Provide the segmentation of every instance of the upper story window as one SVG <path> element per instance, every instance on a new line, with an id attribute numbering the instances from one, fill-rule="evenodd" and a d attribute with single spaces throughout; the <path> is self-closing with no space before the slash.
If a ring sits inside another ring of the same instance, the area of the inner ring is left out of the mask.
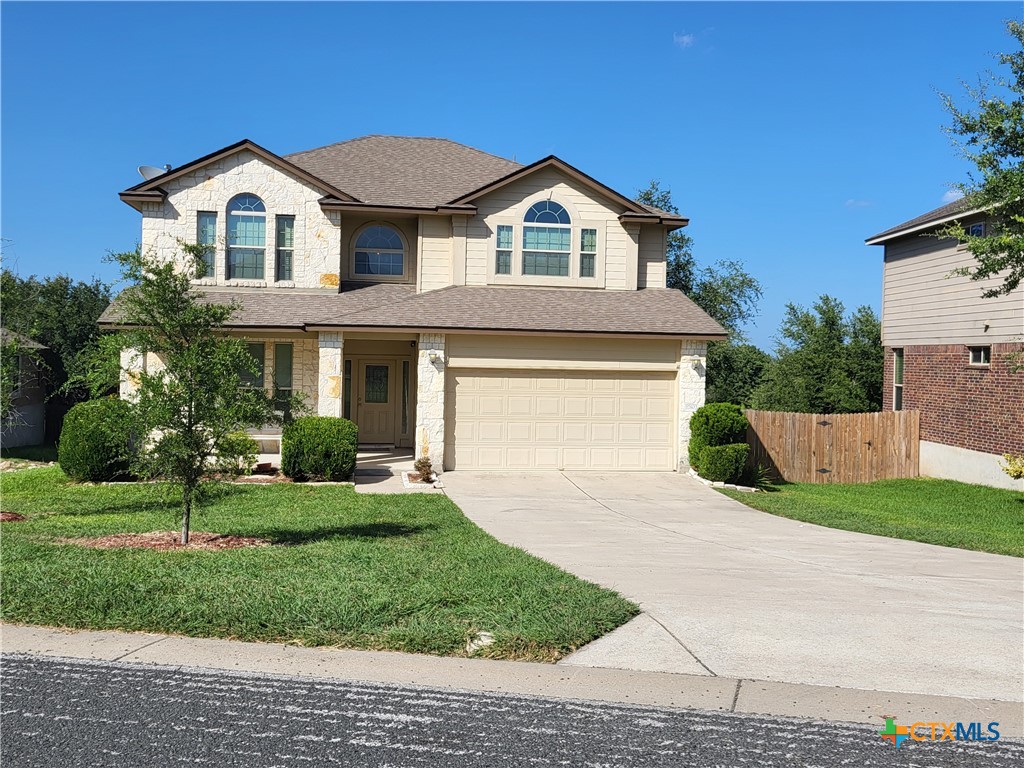
<path id="1" fill-rule="evenodd" d="M 966 228 L 966 233 L 972 237 L 985 237 L 985 222 L 978 222 L 968 225 Z"/>
<path id="2" fill-rule="evenodd" d="M 354 253 L 354 274 L 358 276 L 374 276 L 401 277 L 405 275 L 405 252 L 404 243 L 397 230 L 389 226 L 377 224 L 366 227 L 356 238 Z"/>
<path id="3" fill-rule="evenodd" d="M 215 277 L 214 263 L 216 250 L 216 236 L 217 216 L 216 212 L 200 211 L 197 218 L 197 244 L 202 247 L 201 257 L 204 267 L 202 277 Z"/>
<path id="4" fill-rule="evenodd" d="M 971 346 L 969 349 L 969 364 L 973 366 L 989 366 L 991 363 L 991 346 Z"/>
<path id="5" fill-rule="evenodd" d="M 568 276 L 572 249 L 572 232 L 570 215 L 562 205 L 550 200 L 537 202 L 529 208 L 524 218 L 523 235 L 522 274 L 527 275 Z"/>
<path id="6" fill-rule="evenodd" d="M 280 216 L 276 217 L 276 261 L 275 280 L 280 281 L 293 281 L 293 261 L 295 216 Z"/>
<path id="7" fill-rule="evenodd" d="M 235 196 L 228 202 L 227 251 L 227 279 L 264 279 L 267 209 L 259 197 L 247 193 Z"/>

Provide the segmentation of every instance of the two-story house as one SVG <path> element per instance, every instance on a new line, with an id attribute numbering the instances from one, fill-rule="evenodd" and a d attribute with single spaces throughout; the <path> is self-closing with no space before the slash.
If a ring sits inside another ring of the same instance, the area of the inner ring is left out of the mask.
<path id="1" fill-rule="evenodd" d="M 178 240 L 210 244 L 206 276 L 195 285 L 208 300 L 240 303 L 230 331 L 245 336 L 265 370 L 256 383 L 280 393 L 300 392 L 315 413 L 352 419 L 359 427 L 361 443 L 413 448 L 440 468 L 674 470 L 685 460 L 690 415 L 704 402 L 705 343 L 726 337 L 722 328 L 679 291 L 666 288 L 665 235 L 688 220 L 637 203 L 554 156 L 524 165 L 443 139 L 369 136 L 281 157 L 246 140 L 156 176 L 121 193 L 121 199 L 142 213 L 142 248 L 167 259 L 181 258 Z M 125 355 L 124 368 L 159 364 L 146 355 Z M 100 321 L 116 327 L 116 301 Z M 121 394 L 131 396 L 131 376 L 124 376 Z"/>
<path id="2" fill-rule="evenodd" d="M 886 355 L 884 374 L 884 410 L 917 409 L 921 415 L 920 471 L 923 475 L 1024 490 L 1024 482 L 1012 479 L 1000 469 L 1000 455 L 1024 453 L 1024 370 L 1017 369 L 1024 364 L 1024 286 L 998 298 L 982 298 L 982 291 L 1000 285 L 997 278 L 978 282 L 952 273 L 957 269 L 977 263 L 961 241 L 935 236 L 940 228 L 956 221 L 973 234 L 982 234 L 988 225 L 986 212 L 969 209 L 963 201 L 953 202 L 868 238 L 867 244 L 884 246 L 882 340 Z"/>

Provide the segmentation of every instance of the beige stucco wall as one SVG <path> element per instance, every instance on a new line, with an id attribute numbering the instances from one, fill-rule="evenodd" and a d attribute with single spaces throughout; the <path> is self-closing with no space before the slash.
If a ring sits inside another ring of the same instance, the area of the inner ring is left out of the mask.
<path id="1" fill-rule="evenodd" d="M 337 289 L 341 246 L 340 214 L 323 212 L 318 202 L 325 192 L 268 163 L 251 151 L 244 150 L 166 182 L 163 186 L 168 197 L 163 203 L 143 203 L 142 249 L 164 259 L 181 258 L 178 239 L 193 243 L 197 240 L 198 212 L 205 211 L 217 212 L 217 256 L 215 260 L 215 275 L 201 280 L 202 284 L 260 287 Z M 226 280 L 227 204 L 232 197 L 243 192 L 260 196 L 267 208 L 265 279 L 260 281 Z M 293 281 L 275 282 L 275 245 L 276 230 L 274 218 L 277 214 L 295 216 Z"/>
<path id="2" fill-rule="evenodd" d="M 985 345 L 1019 340 L 1024 334 L 1024 285 L 1005 297 L 982 298 L 981 291 L 1001 283 L 998 279 L 972 281 L 967 277 L 951 276 L 954 269 L 976 265 L 973 256 L 951 239 L 941 240 L 930 236 L 911 235 L 886 245 L 883 275 L 882 340 L 884 345 L 892 347 L 931 344 L 968 344 Z"/>

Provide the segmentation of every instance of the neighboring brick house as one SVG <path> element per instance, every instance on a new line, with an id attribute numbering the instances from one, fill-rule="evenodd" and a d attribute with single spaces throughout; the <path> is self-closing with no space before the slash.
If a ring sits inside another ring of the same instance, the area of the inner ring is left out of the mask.
<path id="1" fill-rule="evenodd" d="M 4 448 L 41 445 L 45 440 L 46 408 L 46 383 L 37 357 L 46 347 L 24 336 L 5 329 L 0 329 L 0 343 L 5 347 L 13 343 L 27 354 L 17 354 L 16 367 L 18 374 L 17 383 L 12 393 L 11 412 L 0 422 L 0 442 Z"/>
<path id="2" fill-rule="evenodd" d="M 958 200 L 867 239 L 867 245 L 884 245 L 882 342 L 886 350 L 883 409 L 913 409 L 921 411 L 921 473 L 926 475 L 1024 490 L 1024 482 L 1012 479 L 1000 470 L 1000 456 L 1005 453 L 1024 454 L 1024 370 L 1014 370 L 1014 354 L 1024 351 L 1024 286 L 997 298 L 982 298 L 981 291 L 999 284 L 999 280 L 975 281 L 952 274 L 953 270 L 975 264 L 972 254 L 957 240 L 937 238 L 937 229 L 954 221 L 979 233 L 987 226 L 985 212 L 968 209 Z M 1024 367 L 1024 353 L 1015 362 Z"/>
<path id="3" fill-rule="evenodd" d="M 265 373 L 258 380 L 266 389 L 302 393 L 315 413 L 354 419 L 364 443 L 413 448 L 440 468 L 519 469 L 674 470 L 685 460 L 690 416 L 703 402 L 706 342 L 726 337 L 723 329 L 679 291 L 666 289 L 665 234 L 688 223 L 685 218 L 636 203 L 552 155 L 526 166 L 444 139 L 369 136 L 282 157 L 246 140 L 160 174 L 121 193 L 121 199 L 142 213 L 142 249 L 165 259 L 180 258 L 179 239 L 211 245 L 206 276 L 195 287 L 208 300 L 240 303 L 231 331 L 247 338 Z M 131 369 L 160 364 L 149 355 L 125 354 L 122 396 L 131 396 Z M 120 312 L 116 300 L 101 318 L 101 324 L 116 328 Z"/>

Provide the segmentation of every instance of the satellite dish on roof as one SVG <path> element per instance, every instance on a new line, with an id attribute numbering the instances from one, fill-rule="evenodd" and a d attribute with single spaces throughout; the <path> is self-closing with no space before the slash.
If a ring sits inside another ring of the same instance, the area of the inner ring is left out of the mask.
<path id="1" fill-rule="evenodd" d="M 150 180 L 164 174 L 168 169 L 145 165 L 143 165 L 138 167 L 138 171 L 145 180 Z"/>

